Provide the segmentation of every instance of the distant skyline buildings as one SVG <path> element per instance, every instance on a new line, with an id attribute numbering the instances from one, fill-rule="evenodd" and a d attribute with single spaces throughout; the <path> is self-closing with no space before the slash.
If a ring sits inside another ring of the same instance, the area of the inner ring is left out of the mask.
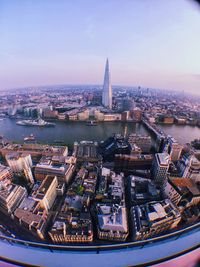
<path id="1" fill-rule="evenodd" d="M 193 93 L 199 93 L 200 83 L 200 56 L 199 49 L 200 39 L 199 30 L 200 26 L 199 9 L 191 0 L 147 1 L 117 1 L 111 0 L 94 2 L 90 0 L 64 1 L 60 0 L 56 1 L 51 0 L 45 1 L 20 0 L 12 1 L 0 0 L 0 31 L 1 35 L 0 50 L 0 89 L 62 84 L 102 84 L 102 72 L 101 67 L 107 55 L 112 59 L 112 80 L 114 85 L 133 86 L 178 90 L 184 90 Z"/>
<path id="2" fill-rule="evenodd" d="M 104 79 L 103 87 L 102 98 L 102 104 L 106 107 L 110 109 L 112 109 L 112 90 L 110 74 L 109 63 L 109 61 L 107 57 L 105 68 Z"/>

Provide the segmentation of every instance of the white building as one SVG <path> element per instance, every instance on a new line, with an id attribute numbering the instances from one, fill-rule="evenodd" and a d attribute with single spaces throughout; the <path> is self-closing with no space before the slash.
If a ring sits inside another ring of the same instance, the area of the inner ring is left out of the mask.
<path id="1" fill-rule="evenodd" d="M 94 112 L 94 116 L 96 120 L 100 121 L 104 121 L 104 113 L 99 110 L 95 110 Z"/>
<path id="2" fill-rule="evenodd" d="M 83 121 L 85 121 L 89 119 L 89 110 L 87 109 L 79 113 L 78 114 L 78 120 Z"/>
<path id="3" fill-rule="evenodd" d="M 56 176 L 54 176 L 48 175 L 42 183 L 37 191 L 33 193 L 33 198 L 36 200 L 40 201 L 40 203 L 41 207 L 47 211 L 51 208 L 54 202 L 57 195 L 57 191 L 58 181 Z"/>
<path id="4" fill-rule="evenodd" d="M 104 114 L 104 121 L 120 121 L 121 119 L 121 114 L 115 114 L 117 113 L 113 114 Z"/>
<path id="5" fill-rule="evenodd" d="M 112 240 L 121 241 L 125 241 L 128 235 L 128 228 L 127 213 L 126 208 L 122 206 L 116 205 L 97 204 L 98 224 L 98 238 L 101 239 Z"/>
<path id="6" fill-rule="evenodd" d="M 34 183 L 34 180 L 31 169 L 33 165 L 31 157 L 31 155 L 29 154 L 14 152 L 15 153 L 10 153 L 5 156 L 6 158 L 7 163 L 11 169 L 14 173 L 19 175 L 24 174 L 28 182 Z"/>
<path id="7" fill-rule="evenodd" d="M 180 158 L 183 146 L 178 143 L 173 137 L 168 137 L 168 152 L 170 156 L 172 162 L 173 161 L 178 161 Z"/>
<path id="8" fill-rule="evenodd" d="M 46 177 L 48 175 L 53 175 L 57 177 L 58 179 L 63 181 L 67 183 L 69 183 L 70 180 L 75 169 L 74 162 L 75 164 L 76 160 L 74 157 L 70 157 L 66 158 L 67 157 L 52 156 L 54 157 L 42 157 L 39 163 L 36 165 L 34 173 L 37 180 L 43 181 Z M 67 161 L 68 163 L 65 162 Z"/>
<path id="9" fill-rule="evenodd" d="M 168 180 L 165 185 L 164 190 L 165 195 L 171 200 L 173 204 L 178 205 L 178 203 L 179 203 L 181 199 L 181 195 L 174 187 L 170 181 L 171 180 Z"/>
<path id="10" fill-rule="evenodd" d="M 10 153 L 6 155 L 6 160 L 9 166 L 14 173 L 18 173 L 22 171 L 26 168 L 31 168 L 33 165 L 32 161 L 31 156 L 30 154 L 25 154 L 16 152 L 14 153 Z"/>

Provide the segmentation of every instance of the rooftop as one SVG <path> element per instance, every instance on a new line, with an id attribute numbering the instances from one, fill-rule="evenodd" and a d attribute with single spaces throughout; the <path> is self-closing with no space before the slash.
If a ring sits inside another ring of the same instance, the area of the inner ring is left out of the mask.
<path id="1" fill-rule="evenodd" d="M 160 165 L 164 166 L 168 166 L 170 160 L 170 156 L 166 153 L 158 153 L 157 152 L 156 157 Z"/>
<path id="2" fill-rule="evenodd" d="M 166 199 L 158 202 L 150 202 L 145 204 L 133 206 L 131 210 L 131 214 L 132 214 L 134 220 L 136 233 L 140 233 L 142 231 L 149 231 L 152 226 L 156 225 L 156 228 L 161 222 L 161 224 L 166 222 L 166 219 L 172 220 L 177 218 L 181 218 L 180 214 L 177 208 L 172 204 L 170 200 Z"/>
<path id="3" fill-rule="evenodd" d="M 56 176 L 51 175 L 47 175 L 45 179 L 43 181 L 38 190 L 35 194 L 34 196 L 39 199 L 42 199 L 49 189 L 49 188 L 54 180 L 57 179 Z"/>
<path id="4" fill-rule="evenodd" d="M 128 224 L 126 214 L 126 208 L 118 205 L 113 205 L 97 204 L 97 209 L 99 226 L 101 230 L 106 231 L 113 231 L 128 232 Z"/>
<path id="5" fill-rule="evenodd" d="M 38 153 L 49 153 L 57 155 L 61 155 L 66 151 L 67 147 L 65 146 L 52 146 L 48 145 L 32 144 L 8 144 L 1 149 L 7 151 L 26 152 L 26 151 L 29 153 L 33 152 Z"/>
<path id="6" fill-rule="evenodd" d="M 178 188 L 179 191 L 183 193 L 183 192 L 187 193 L 187 191 L 191 192 L 193 196 L 200 196 L 200 190 L 194 180 L 193 180 L 189 178 L 173 178 L 169 180 L 171 181 L 171 183 L 177 188 Z"/>
<path id="7" fill-rule="evenodd" d="M 30 155 L 31 154 L 26 153 L 14 152 L 13 153 L 9 153 L 6 155 L 6 159 L 11 160 L 18 160 L 18 159 L 26 157 Z"/>
<path id="8" fill-rule="evenodd" d="M 129 188 L 131 196 L 131 199 L 133 202 L 138 201 L 142 201 L 155 200 L 159 198 L 160 198 L 160 192 L 156 187 L 152 180 L 143 178 L 136 176 L 131 176 L 129 178 L 129 182 L 130 186 Z"/>

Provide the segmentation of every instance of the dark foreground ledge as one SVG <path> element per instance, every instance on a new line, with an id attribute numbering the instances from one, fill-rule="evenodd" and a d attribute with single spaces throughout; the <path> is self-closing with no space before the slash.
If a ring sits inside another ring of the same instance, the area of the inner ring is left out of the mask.
<path id="1" fill-rule="evenodd" d="M 200 244 L 200 222 L 194 225 L 170 234 L 165 235 L 147 240 L 127 243 L 109 245 L 95 246 L 84 245 L 82 246 L 63 246 L 39 243 L 26 241 L 0 236 L 0 258 L 1 260 L 17 264 L 21 266 L 60 266 L 58 267 L 73 266 L 107 266 L 111 267 L 151 265 L 175 258 L 197 249 Z"/>

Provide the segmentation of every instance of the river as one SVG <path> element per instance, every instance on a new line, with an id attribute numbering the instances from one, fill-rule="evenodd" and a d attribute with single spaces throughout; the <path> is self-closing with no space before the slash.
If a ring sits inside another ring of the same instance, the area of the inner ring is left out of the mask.
<path id="1" fill-rule="evenodd" d="M 196 126 L 184 125 L 167 125 L 161 124 L 163 125 L 158 125 L 165 133 L 174 137 L 178 142 L 182 144 L 189 143 L 193 140 L 199 138 L 200 138 L 200 128 Z"/>
<path id="2" fill-rule="evenodd" d="M 71 145 L 76 141 L 85 140 L 101 141 L 106 139 L 114 133 L 120 133 L 124 135 L 131 133 L 149 134 L 142 124 L 138 123 L 112 122 L 102 122 L 95 126 L 87 126 L 85 122 L 63 122 L 57 121 L 55 127 L 38 127 L 24 126 L 16 125 L 16 120 L 7 118 L 0 122 L 0 135 L 2 135 L 8 139 L 11 140 L 22 142 L 25 136 L 33 134 L 38 142 L 45 143 L 52 143 L 56 140 L 61 140 L 65 143 Z"/>
<path id="3" fill-rule="evenodd" d="M 63 122 L 57 121 L 55 127 L 36 127 L 22 126 L 16 125 L 16 120 L 7 118 L 0 121 L 0 134 L 11 140 L 18 142 L 22 142 L 25 136 L 32 134 L 35 136 L 37 141 L 43 143 L 52 143 L 56 140 L 60 140 L 69 145 L 73 145 L 74 141 L 87 140 L 100 141 L 104 140 L 114 133 L 120 133 L 124 135 L 131 133 L 148 134 L 148 131 L 144 127 L 142 123 L 111 122 L 102 122 L 95 126 L 87 126 L 85 122 Z M 158 125 L 165 133 L 173 136 L 182 144 L 189 142 L 196 138 L 200 138 L 200 128 L 186 125 Z"/>

